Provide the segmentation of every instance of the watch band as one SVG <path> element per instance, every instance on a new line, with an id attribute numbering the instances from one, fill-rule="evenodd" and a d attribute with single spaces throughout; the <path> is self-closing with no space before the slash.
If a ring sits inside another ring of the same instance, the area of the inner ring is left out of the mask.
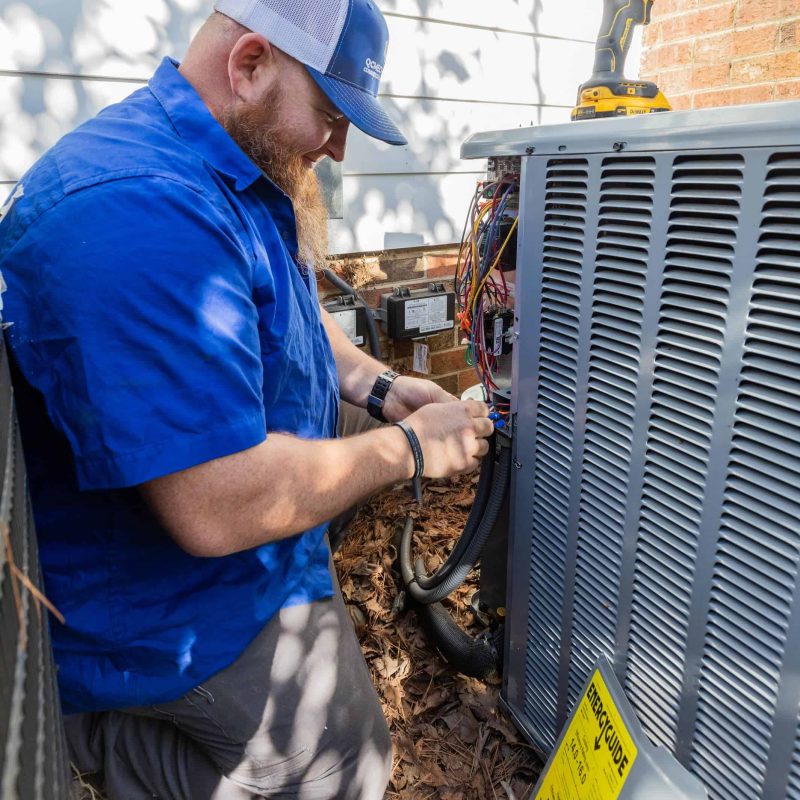
<path id="1" fill-rule="evenodd" d="M 398 373 L 388 369 L 379 375 L 374 384 L 367 399 L 367 411 L 370 416 L 382 422 L 388 422 L 384 415 L 382 410 L 386 396 L 394 380 L 398 377 Z"/>

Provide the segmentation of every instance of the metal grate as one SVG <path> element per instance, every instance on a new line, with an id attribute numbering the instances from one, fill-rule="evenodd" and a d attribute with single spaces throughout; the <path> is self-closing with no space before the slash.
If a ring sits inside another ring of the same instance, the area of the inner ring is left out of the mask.
<path id="1" fill-rule="evenodd" d="M 715 796 L 748 800 L 760 794 L 764 781 L 800 551 L 800 375 L 800 271 L 800 217 L 796 201 L 800 170 L 800 158 L 795 153 L 770 157 L 766 182 L 755 273 L 741 367 L 739 387 L 700 678 L 692 764 L 698 775 L 720 789 Z"/>
<path id="2" fill-rule="evenodd" d="M 568 524 L 569 494 L 577 368 L 578 324 L 588 182 L 587 163 L 584 159 L 554 159 L 549 161 L 546 174 L 542 272 L 541 337 L 539 356 L 539 410 L 537 421 L 536 487 L 534 501 L 533 537 L 537 551 L 547 554 L 545 558 L 534 558 L 531 564 L 530 603 L 530 637 L 533 644 L 527 663 L 527 711 L 548 733 L 549 746 L 554 745 L 557 714 L 557 700 L 549 689 L 558 680 L 560 652 L 560 619 L 564 598 L 562 589 L 566 564 L 565 534 Z"/>
<path id="3" fill-rule="evenodd" d="M 787 800 L 797 800 L 800 796 L 800 719 L 798 719 L 795 728 L 795 740 L 794 747 L 787 784 L 787 790 L 786 794 Z"/>
<path id="4" fill-rule="evenodd" d="M 637 385 L 639 377 L 644 296 L 652 222 L 655 159 L 648 157 L 614 157 L 603 159 L 600 181 L 599 214 L 590 331 L 586 426 L 580 494 L 573 623 L 568 703 L 573 704 L 599 653 L 614 653 L 618 605 L 615 587 L 620 579 L 623 531 L 625 523 Z M 597 568 L 602 563 L 604 581 L 597 581 Z"/>
<path id="5" fill-rule="evenodd" d="M 47 610 L 38 607 L 27 590 L 12 578 L 5 547 L 0 544 L 0 751 L 0 796 L 6 800 L 62 800 L 71 794 L 64 738 L 47 622 Z M 7 532 L 15 564 L 41 590 L 37 551 L 18 428 L 13 406 L 11 386 L 5 348 L 0 338 L 0 463 L 2 467 L 2 483 L 0 497 L 0 527 Z"/>
<path id="6" fill-rule="evenodd" d="M 653 386 L 633 586 L 629 670 L 626 687 L 649 735 L 659 744 L 675 747 L 683 681 L 684 662 L 697 544 L 711 448 L 712 430 L 741 203 L 744 160 L 740 156 L 676 156 L 672 169 L 665 265 L 661 291 Z"/>

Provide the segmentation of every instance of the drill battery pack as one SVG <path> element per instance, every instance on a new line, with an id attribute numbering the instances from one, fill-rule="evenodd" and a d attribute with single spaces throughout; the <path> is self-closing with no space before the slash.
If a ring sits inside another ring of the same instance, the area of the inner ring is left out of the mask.
<path id="1" fill-rule="evenodd" d="M 631 116 L 672 110 L 670 103 L 654 83 L 638 81 L 621 81 L 612 85 L 581 87 L 579 103 L 573 110 L 571 115 L 572 121 L 608 117 Z"/>

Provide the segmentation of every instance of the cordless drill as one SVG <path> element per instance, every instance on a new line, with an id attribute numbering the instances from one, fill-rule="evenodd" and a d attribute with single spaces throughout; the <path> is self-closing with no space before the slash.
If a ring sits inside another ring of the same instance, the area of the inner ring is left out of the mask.
<path id="1" fill-rule="evenodd" d="M 636 26 L 649 24 L 653 0 L 604 0 L 603 18 L 597 41 L 593 73 L 590 79 L 581 85 L 578 92 L 578 103 L 571 113 L 572 120 L 578 120 L 643 114 L 672 110 L 668 101 L 654 82 L 626 80 L 624 76 L 625 60 L 630 47 L 633 32 Z"/>

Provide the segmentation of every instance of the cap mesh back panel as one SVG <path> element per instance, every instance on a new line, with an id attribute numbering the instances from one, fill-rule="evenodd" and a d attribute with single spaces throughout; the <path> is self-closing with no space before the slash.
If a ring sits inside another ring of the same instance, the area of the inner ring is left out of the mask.
<path id="1" fill-rule="evenodd" d="M 280 49 L 302 62 L 322 72 L 326 71 L 335 50 L 346 17 L 348 6 L 347 0 L 310 0 L 300 3 L 284 0 L 217 0 L 215 8 L 249 28 L 264 35 Z"/>
<path id="2" fill-rule="evenodd" d="M 330 0 L 319 0 L 299 3 L 294 0 L 258 0 L 257 5 L 262 5 L 273 10 L 277 14 L 318 42 L 333 50 L 340 35 L 348 2 L 330 2 Z"/>

